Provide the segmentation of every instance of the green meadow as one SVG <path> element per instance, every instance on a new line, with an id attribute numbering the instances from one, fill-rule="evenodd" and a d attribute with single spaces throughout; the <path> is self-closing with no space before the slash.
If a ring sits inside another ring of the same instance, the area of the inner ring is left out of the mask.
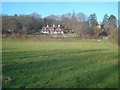
<path id="1" fill-rule="evenodd" d="M 88 40 L 70 39 L 72 40 L 66 39 L 62 40 L 58 39 L 23 39 L 25 40 L 19 39 L 3 39 L 2 42 L 2 76 L 2 82 L 3 88 L 117 88 L 118 86 L 118 48 L 117 44 L 113 44 L 113 43 L 106 40 L 104 40 L 101 42 L 96 42 L 92 40 Z"/>

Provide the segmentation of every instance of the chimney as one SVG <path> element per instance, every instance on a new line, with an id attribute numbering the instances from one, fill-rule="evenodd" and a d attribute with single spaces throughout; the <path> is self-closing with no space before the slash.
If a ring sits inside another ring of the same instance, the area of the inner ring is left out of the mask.
<path id="1" fill-rule="evenodd" d="M 98 22 L 98 26 L 100 26 L 100 22 Z"/>
<path id="2" fill-rule="evenodd" d="M 53 26 L 54 27 L 55 27 L 54 23 Z"/>
<path id="3" fill-rule="evenodd" d="M 57 26 L 60 27 L 60 25 Z"/>

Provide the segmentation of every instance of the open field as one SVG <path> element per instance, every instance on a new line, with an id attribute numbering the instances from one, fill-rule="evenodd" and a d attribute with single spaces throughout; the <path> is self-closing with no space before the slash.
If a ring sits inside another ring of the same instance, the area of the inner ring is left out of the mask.
<path id="1" fill-rule="evenodd" d="M 116 44 L 113 44 L 108 41 L 96 42 L 92 40 L 48 40 L 39 40 L 35 39 L 35 40 L 30 39 L 26 40 L 10 39 L 3 39 L 2 46 L 2 60 L 3 66 L 2 64 L 3 70 L 3 88 L 9 88 L 7 87 L 16 88 L 107 88 L 118 87 L 118 48 Z"/>

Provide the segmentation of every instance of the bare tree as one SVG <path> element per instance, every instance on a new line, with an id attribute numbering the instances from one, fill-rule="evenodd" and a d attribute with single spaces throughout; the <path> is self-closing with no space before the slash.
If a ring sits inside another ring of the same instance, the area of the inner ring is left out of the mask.
<path id="1" fill-rule="evenodd" d="M 76 16 L 78 21 L 81 22 L 85 22 L 86 20 L 86 15 L 83 13 L 78 13 L 77 16 Z"/>
<path id="2" fill-rule="evenodd" d="M 65 14 L 61 16 L 61 17 L 62 26 L 63 24 L 66 30 L 68 29 L 72 29 L 71 20 L 71 14 L 69 13 L 67 14 Z"/>

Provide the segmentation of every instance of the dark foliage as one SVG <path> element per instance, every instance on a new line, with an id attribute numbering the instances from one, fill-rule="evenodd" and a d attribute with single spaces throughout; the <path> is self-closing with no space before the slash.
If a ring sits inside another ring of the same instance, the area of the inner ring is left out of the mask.
<path id="1" fill-rule="evenodd" d="M 99 38 L 99 36 L 108 36 L 112 31 L 117 29 L 117 20 L 115 16 L 113 15 L 112 15 L 109 17 L 106 13 L 101 24 L 101 28 L 97 28 L 98 24 L 97 21 L 97 17 L 95 13 L 90 15 L 88 18 L 84 13 L 80 13 L 76 14 L 75 13 L 73 10 L 73 14 L 69 13 L 65 14 L 60 16 L 61 15 L 54 16 L 56 15 L 50 15 L 46 17 L 42 18 L 40 17 L 42 16 L 36 13 L 33 13 L 29 15 L 19 15 L 15 14 L 14 16 L 8 16 L 6 15 L 2 16 L 2 33 L 5 34 L 15 34 L 19 33 L 18 35 L 36 34 L 40 34 L 40 30 L 41 30 L 43 26 L 48 26 L 46 25 L 52 26 L 53 24 L 56 25 L 60 24 L 61 28 L 64 29 L 64 33 L 75 33 L 81 35 L 89 35 L 94 38 Z"/>

